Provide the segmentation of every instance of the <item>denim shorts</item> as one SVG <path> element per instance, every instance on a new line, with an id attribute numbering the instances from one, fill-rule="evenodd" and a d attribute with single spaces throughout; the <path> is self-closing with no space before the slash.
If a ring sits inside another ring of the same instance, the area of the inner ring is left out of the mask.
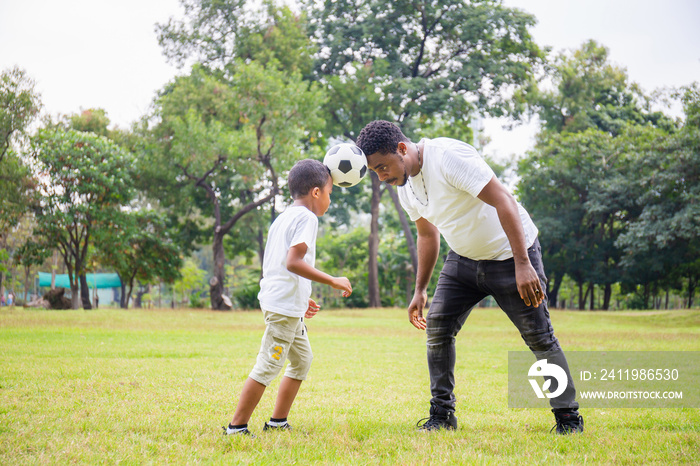
<path id="1" fill-rule="evenodd" d="M 262 310 L 266 325 L 266 329 L 262 339 L 261 347 L 254 367 L 249 377 L 268 387 L 274 379 L 278 376 L 287 358 L 289 362 L 285 372 L 285 376 L 297 380 L 305 380 L 310 369 L 313 356 L 303 318 L 286 316 L 273 312 Z"/>

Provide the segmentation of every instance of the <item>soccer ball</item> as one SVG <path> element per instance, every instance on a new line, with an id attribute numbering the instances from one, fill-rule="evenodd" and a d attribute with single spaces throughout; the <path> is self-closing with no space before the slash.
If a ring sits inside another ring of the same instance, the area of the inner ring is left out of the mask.
<path id="1" fill-rule="evenodd" d="M 331 147 L 324 157 L 323 163 L 329 168 L 334 186 L 347 187 L 355 186 L 363 179 L 367 172 L 367 160 L 365 155 L 361 149 L 354 144 L 346 143 L 342 143 Z"/>

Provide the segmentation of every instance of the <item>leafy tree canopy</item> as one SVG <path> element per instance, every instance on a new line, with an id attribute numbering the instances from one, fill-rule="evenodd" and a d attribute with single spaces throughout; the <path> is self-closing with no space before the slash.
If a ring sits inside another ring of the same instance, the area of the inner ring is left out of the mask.
<path id="1" fill-rule="evenodd" d="M 2 162 L 7 152 L 11 148 L 12 139 L 25 134 L 27 127 L 34 119 L 41 109 L 40 97 L 34 88 L 35 84 L 33 80 L 29 78 L 25 71 L 18 68 L 14 68 L 4 71 L 0 75 L 0 162 Z"/>
<path id="2" fill-rule="evenodd" d="M 167 58 L 181 68 L 190 60 L 212 69 L 232 70 L 236 59 L 246 62 L 255 61 L 264 66 L 269 65 L 274 59 L 279 70 L 308 74 L 311 69 L 311 55 L 315 52 L 307 34 L 305 15 L 295 15 L 289 7 L 276 5 L 274 1 L 266 0 L 258 5 L 244 0 L 184 0 L 185 20 L 170 19 L 167 23 L 157 25 L 159 42 Z"/>
<path id="3" fill-rule="evenodd" d="M 584 131 L 589 128 L 596 128 L 612 135 L 619 135 L 627 124 L 648 124 L 668 130 L 674 127 L 673 121 L 659 112 L 651 111 L 651 99 L 644 94 L 637 84 L 630 82 L 625 69 L 609 62 L 609 49 L 592 40 L 585 43 L 571 54 L 560 53 L 549 67 L 549 74 L 553 82 L 554 90 L 541 92 L 539 100 L 539 114 L 546 130 L 558 132 L 575 132 Z"/>
<path id="4" fill-rule="evenodd" d="M 534 89 L 533 70 L 543 62 L 544 54 L 532 39 L 528 30 L 535 22 L 534 17 L 519 10 L 505 7 L 498 0 L 488 0 L 467 2 L 462 0 L 377 2 L 365 0 L 342 2 L 328 1 L 306 1 L 311 9 L 312 31 L 320 46 L 316 72 L 322 77 L 339 76 L 348 81 L 369 82 L 368 91 L 357 96 L 361 101 L 357 105 L 379 100 L 386 111 L 375 115 L 380 118 L 387 112 L 394 113 L 394 118 L 385 118 L 400 122 L 406 131 L 411 129 L 410 117 L 441 114 L 465 119 L 475 108 L 496 116 L 505 114 L 518 115 L 523 112 L 528 94 Z M 355 135 L 370 118 L 356 114 L 359 124 L 345 125 Z M 352 100 L 342 100 L 337 113 L 347 112 Z"/>
<path id="5" fill-rule="evenodd" d="M 41 202 L 36 210 L 37 226 L 35 230 L 35 239 L 48 246 L 57 248 L 61 253 L 70 275 L 73 292 L 73 307 L 78 307 L 78 278 L 86 273 L 88 249 L 93 231 L 109 220 L 122 206 L 128 204 L 133 196 L 131 169 L 133 162 L 131 154 L 105 138 L 89 133 L 55 127 L 41 129 L 32 139 L 32 151 L 39 165 Z"/>

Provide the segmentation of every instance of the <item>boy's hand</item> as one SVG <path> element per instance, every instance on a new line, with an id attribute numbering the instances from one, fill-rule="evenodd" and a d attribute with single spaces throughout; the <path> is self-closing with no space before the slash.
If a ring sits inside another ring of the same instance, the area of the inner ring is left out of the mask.
<path id="1" fill-rule="evenodd" d="M 334 277 L 332 281 L 331 286 L 335 289 L 342 290 L 342 297 L 347 297 L 351 295 L 352 291 L 352 287 L 349 280 L 345 277 Z"/>
<path id="2" fill-rule="evenodd" d="M 305 318 L 309 318 L 309 319 L 315 316 L 318 311 L 320 310 L 320 306 L 312 299 L 309 299 L 309 305 L 307 310 L 305 314 Z"/>

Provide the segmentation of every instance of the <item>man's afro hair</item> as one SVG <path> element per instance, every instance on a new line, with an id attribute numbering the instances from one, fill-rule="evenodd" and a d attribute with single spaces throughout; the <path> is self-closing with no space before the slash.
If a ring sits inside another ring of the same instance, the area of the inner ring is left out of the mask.
<path id="1" fill-rule="evenodd" d="M 383 120 L 375 120 L 366 125 L 361 131 L 357 139 L 356 144 L 367 156 L 377 153 L 384 155 L 396 152 L 399 142 L 409 141 L 396 124 Z"/>

